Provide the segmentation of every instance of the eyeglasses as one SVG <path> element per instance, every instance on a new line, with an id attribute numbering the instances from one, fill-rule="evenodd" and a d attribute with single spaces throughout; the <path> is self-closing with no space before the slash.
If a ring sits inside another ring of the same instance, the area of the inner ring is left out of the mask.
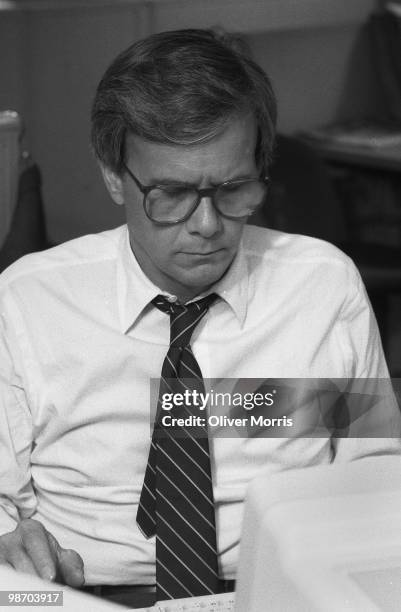
<path id="1" fill-rule="evenodd" d="M 124 167 L 143 195 L 143 204 L 146 215 L 156 224 L 167 225 L 173 225 L 184 221 L 192 215 L 204 197 L 210 197 L 213 205 L 220 215 L 232 219 L 239 219 L 254 214 L 264 200 L 267 190 L 268 177 L 243 179 L 228 181 L 215 186 L 202 189 L 184 183 L 162 184 L 144 186 L 124 163 Z"/>

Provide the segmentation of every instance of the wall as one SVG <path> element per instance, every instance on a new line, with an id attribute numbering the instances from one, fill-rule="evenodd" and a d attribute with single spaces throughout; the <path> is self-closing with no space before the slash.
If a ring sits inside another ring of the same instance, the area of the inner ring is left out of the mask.
<path id="1" fill-rule="evenodd" d="M 371 56 L 367 26 L 344 25 L 335 27 L 309 28 L 279 32 L 272 32 L 267 35 L 255 35 L 247 38 L 255 57 L 271 77 L 277 95 L 279 111 L 279 129 L 286 133 L 290 133 L 324 124 L 334 120 L 340 120 L 374 114 L 380 110 L 381 98 L 376 83 L 376 77 Z"/>
<path id="2" fill-rule="evenodd" d="M 44 174 L 44 193 L 49 234 L 54 241 L 61 241 L 82 234 L 115 226 L 123 222 L 122 210 L 110 202 L 102 183 L 98 169 L 90 149 L 89 119 L 91 102 L 98 82 L 105 69 L 115 55 L 135 39 L 140 37 L 146 29 L 142 20 L 141 9 L 135 10 L 122 7 L 114 10 L 52 12 L 30 15 L 31 78 L 29 86 L 30 114 L 30 133 L 33 152 Z"/>
<path id="3" fill-rule="evenodd" d="M 31 13 L 27 15 L 0 13 L 0 72 L 1 78 L 0 107 L 13 107 L 23 112 L 28 124 L 30 147 L 43 172 L 47 223 L 51 240 L 58 242 L 89 232 L 98 231 L 123 223 L 122 211 L 111 203 L 103 186 L 89 147 L 89 110 L 95 87 L 102 73 L 112 58 L 133 40 L 151 30 L 150 14 L 139 5 L 135 8 L 122 6 L 106 9 Z M 358 26 L 338 25 L 247 36 L 256 57 L 270 74 L 276 89 L 280 111 L 279 128 L 286 133 L 322 124 L 339 117 L 368 112 L 376 107 L 374 77 L 371 72 L 366 37 Z"/>
<path id="4" fill-rule="evenodd" d="M 24 114 L 26 110 L 26 98 L 25 93 L 26 71 L 27 62 L 25 57 L 26 27 L 26 19 L 22 15 L 14 13 L 0 13 L 0 110 L 12 109 Z"/>

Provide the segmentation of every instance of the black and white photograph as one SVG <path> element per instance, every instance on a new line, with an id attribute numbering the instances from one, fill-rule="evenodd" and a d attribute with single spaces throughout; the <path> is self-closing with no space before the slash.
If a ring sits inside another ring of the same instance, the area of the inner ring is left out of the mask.
<path id="1" fill-rule="evenodd" d="M 0 0 L 0 609 L 63 609 L 69 612 L 374 612 L 395 612 L 401 609 L 401 0 Z"/>

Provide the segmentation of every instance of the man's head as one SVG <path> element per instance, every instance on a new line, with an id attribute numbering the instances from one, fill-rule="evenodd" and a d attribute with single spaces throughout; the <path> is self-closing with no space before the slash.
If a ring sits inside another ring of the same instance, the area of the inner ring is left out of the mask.
<path id="1" fill-rule="evenodd" d="M 206 188 L 231 180 L 265 177 L 274 142 L 276 108 L 274 96 L 268 78 L 246 52 L 228 39 L 206 30 L 184 30 L 157 34 L 138 42 L 119 55 L 106 72 L 98 87 L 92 111 L 92 140 L 95 153 L 101 165 L 106 184 L 114 201 L 125 205 L 132 249 L 145 273 L 159 287 L 187 299 L 206 289 L 226 272 L 237 251 L 246 217 L 231 218 L 220 214 L 213 205 L 211 197 L 202 197 L 197 208 L 188 218 L 172 225 L 155 223 L 145 212 L 140 184 L 145 186 L 175 182 Z"/>

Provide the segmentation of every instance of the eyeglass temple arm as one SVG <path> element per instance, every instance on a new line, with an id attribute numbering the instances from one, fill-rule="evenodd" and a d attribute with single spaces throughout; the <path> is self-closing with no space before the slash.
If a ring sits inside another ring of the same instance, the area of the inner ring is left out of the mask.
<path id="1" fill-rule="evenodd" d="M 152 188 L 152 186 L 146 186 L 142 185 L 135 175 L 132 172 L 125 163 L 126 162 L 123 162 L 123 166 L 137 186 L 141 193 L 146 196 Z"/>

